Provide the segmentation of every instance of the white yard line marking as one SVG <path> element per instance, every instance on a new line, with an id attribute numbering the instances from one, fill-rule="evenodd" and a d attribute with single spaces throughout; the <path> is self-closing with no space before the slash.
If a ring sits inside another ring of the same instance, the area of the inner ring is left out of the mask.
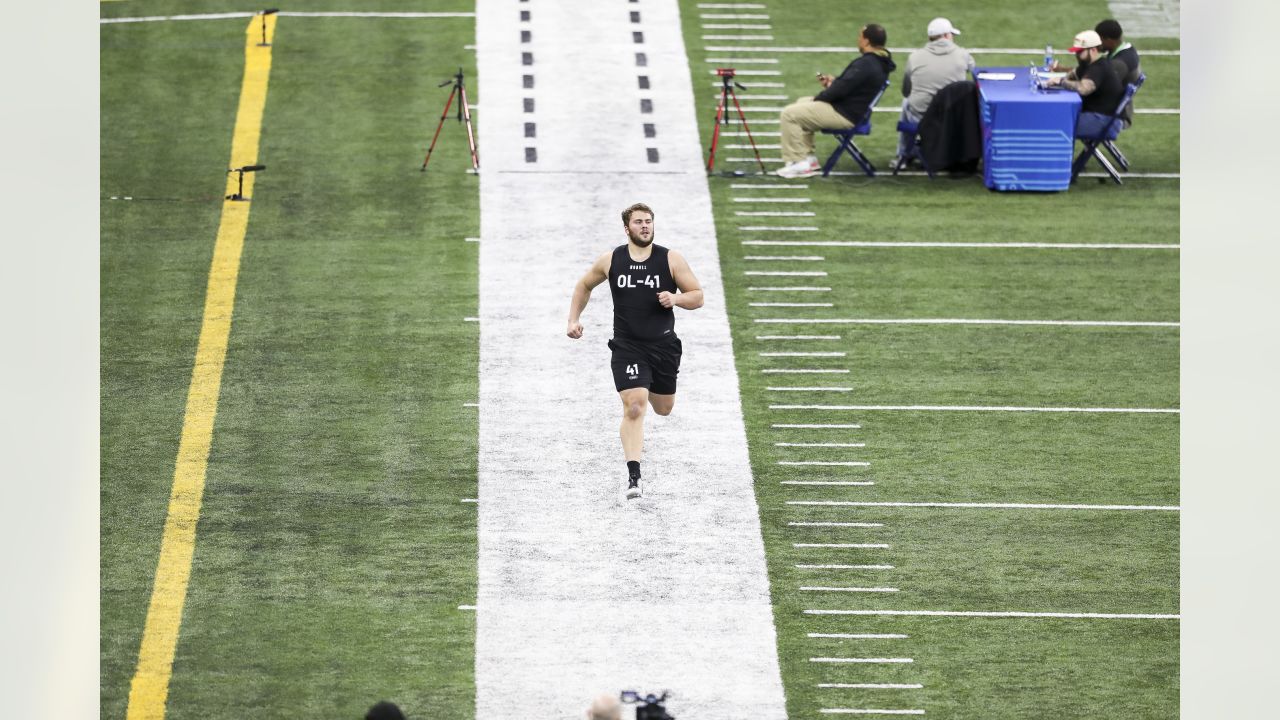
<path id="1" fill-rule="evenodd" d="M 759 357 L 845 357 L 848 353 L 837 351 L 829 352 L 758 352 Z"/>
<path id="2" fill-rule="evenodd" d="M 729 185 L 731 189 L 764 190 L 808 190 L 809 186 L 804 184 L 790 185 L 761 184 L 747 183 L 738 183 Z M 780 133 L 754 133 L 754 135 L 780 135 Z M 745 133 L 733 133 L 736 135 L 745 136 Z M 731 133 L 722 133 L 722 135 L 728 135 Z"/>
<path id="3" fill-rule="evenodd" d="M 1007 406 L 946 406 L 924 405 L 769 405 L 770 409 L 781 410 L 854 410 L 877 411 L 935 411 L 988 412 L 1055 412 L 1078 413 L 1124 413 L 1147 414 L 1180 414 L 1180 408 L 1135 408 L 1113 407 L 1029 407 Z"/>
<path id="4" fill-rule="evenodd" d="M 729 150 L 749 150 L 756 149 L 761 150 L 776 149 L 780 148 L 780 145 L 760 143 L 754 146 L 747 144 L 728 144 L 724 146 L 724 149 Z"/>
<path id="5" fill-rule="evenodd" d="M 863 565 L 831 564 L 797 564 L 793 566 L 798 569 L 818 569 L 822 570 L 835 569 L 866 570 L 892 570 L 896 566 L 883 564 Z"/>
<path id="6" fill-rule="evenodd" d="M 743 274 L 747 276 L 761 276 L 778 277 L 782 276 L 797 277 L 827 277 L 829 272 L 823 271 L 744 271 Z"/>
<path id="7" fill-rule="evenodd" d="M 476 13 L 468 12 L 308 12 L 282 11 L 277 14 L 282 17 L 353 17 L 376 18 L 474 18 Z M 154 16 L 107 18 L 99 18 L 99 24 L 106 24 L 173 21 L 214 20 L 242 18 L 252 18 L 259 14 L 255 12 L 230 12 L 226 13 L 184 14 L 168 16 Z"/>
<path id="8" fill-rule="evenodd" d="M 749 286 L 747 290 L 753 292 L 829 292 L 832 288 L 828 287 L 814 286 Z"/>
<path id="9" fill-rule="evenodd" d="M 756 340 L 840 340 L 842 336 L 838 335 L 757 335 Z"/>
<path id="10" fill-rule="evenodd" d="M 712 14 L 702 13 L 699 17 L 704 20 L 768 20 L 771 18 L 766 14 Z"/>
<path id="11" fill-rule="evenodd" d="M 861 429 L 861 424 L 799 424 L 775 423 L 770 426 L 776 429 Z"/>
<path id="12" fill-rule="evenodd" d="M 464 317 L 464 321 L 467 322 L 479 322 L 481 318 L 477 317 Z"/>
<path id="13" fill-rule="evenodd" d="M 818 53 L 856 56 L 859 51 L 856 47 L 771 47 L 759 46 L 737 47 L 709 46 L 703 49 L 708 52 L 723 52 L 727 53 L 744 52 Z M 1005 48 L 965 48 L 972 54 L 998 54 L 1043 56 L 1043 49 Z M 1180 50 L 1144 50 L 1139 51 L 1143 56 L 1180 56 Z M 905 48 L 889 47 L 890 52 L 909 54 L 918 48 Z"/>
<path id="14" fill-rule="evenodd" d="M 775 464 L 785 466 L 821 466 L 844 467 L 866 467 L 870 466 L 870 462 L 860 461 L 777 461 Z"/>
<path id="15" fill-rule="evenodd" d="M 1021 611 L 945 611 L 923 610 L 838 610 L 822 609 L 820 610 L 805 610 L 804 614 L 825 615 L 911 616 L 999 617 L 1106 619 L 1180 619 L 1180 614 L 1114 613 L 1029 612 Z"/>
<path id="16" fill-rule="evenodd" d="M 760 369 L 762 374 L 847 374 L 851 372 L 849 369 L 806 369 L 774 368 Z"/>
<path id="17" fill-rule="evenodd" d="M 842 522 L 836 522 L 816 521 L 812 522 L 806 521 L 793 521 L 787 523 L 788 526 L 803 527 L 857 527 L 864 528 L 883 527 L 883 523 Z"/>
<path id="18" fill-rule="evenodd" d="M 852 708 L 822 708 L 818 711 L 825 714 L 873 714 L 896 715 L 924 715 L 926 710 L 920 709 L 874 709 Z"/>
<path id="19" fill-rule="evenodd" d="M 741 30 L 764 31 L 772 31 L 772 26 L 767 24 L 739 24 L 729 23 L 725 24 L 717 23 L 703 23 L 700 25 L 703 30 Z M 777 59 L 767 60 L 751 60 L 735 59 L 709 58 L 705 61 L 727 64 L 742 63 L 752 63 L 767 62 L 778 63 Z"/>
<path id="20" fill-rule="evenodd" d="M 890 548 L 890 544 L 844 543 L 793 543 L 793 548 L 851 549 L 886 549 Z"/>
<path id="21" fill-rule="evenodd" d="M 475 12 L 339 12 L 282 11 L 278 14 L 283 17 L 349 17 L 372 18 L 464 18 L 476 16 Z"/>
<path id="22" fill-rule="evenodd" d="M 702 280 L 710 297 L 724 297 L 709 179 L 701 155 L 695 98 L 704 95 L 705 64 L 691 72 L 677 1 L 534 3 L 538 105 L 573 111 L 538 114 L 536 172 L 525 162 L 524 114 L 494 111 L 492 99 L 525 97 L 522 28 L 512 0 L 476 0 L 476 67 L 490 112 L 479 115 L 478 135 L 487 139 L 486 170 L 478 175 L 480 204 L 479 285 L 480 300 L 478 497 L 477 578 L 474 720 L 506 720 L 514 707 L 534 706 L 551 718 L 581 717 L 582 703 L 600 692 L 602 679 L 625 678 L 641 687 L 669 688 L 680 700 L 680 712 L 692 718 L 786 717 L 768 577 L 726 308 L 721 302 L 681 316 L 676 327 L 685 348 L 681 371 L 694 380 L 680 390 L 687 408 L 662 419 L 660 434 L 646 447 L 645 464 L 674 481 L 656 484 L 638 504 L 621 501 L 612 482 L 601 482 L 621 460 L 616 394 L 581 390 L 609 377 L 596 346 L 548 337 L 539 318 L 564 316 L 563 292 L 528 293 L 528 277 L 577 278 L 599 250 L 601 228 L 617 223 L 617 209 L 643 197 L 664 219 L 665 232 Z M 637 73 L 652 76 L 652 112 L 644 116 L 631 93 L 604 93 L 583 104 L 578 73 L 585 60 L 596 74 L 634 83 Z M 641 576 L 662 577 L 661 586 L 618 595 L 599 575 L 624 566 Z M 573 454 L 538 453 L 546 427 L 566 424 L 579 429 Z M 611 303 L 605 289 L 598 288 L 582 322 L 607 334 Z M 519 210 L 529 204 L 552 209 L 555 223 L 528 223 Z M 633 44 L 628 8 L 643 15 L 643 44 Z M 715 506 L 715 543 L 704 542 L 706 507 Z M 525 494 L 519 488 L 531 479 L 549 492 Z M 641 120 L 659 128 L 654 139 L 639 133 Z M 659 164 L 648 161 L 646 146 L 661 150 Z M 529 242 L 547 251 L 530 255 L 518 250 Z M 521 363 L 510 363 L 510 347 L 522 348 Z M 733 567 L 733 573 L 706 574 L 707 567 Z M 644 51 L 648 65 L 638 70 L 635 52 Z M 655 517 L 664 525 L 660 538 L 651 532 Z M 636 627 L 644 628 L 645 643 L 633 642 Z M 603 170 L 584 182 L 583 167 Z M 583 647 L 610 648 L 606 653 L 583 653 Z M 539 456 L 536 469 L 519 460 Z"/>
<path id="23" fill-rule="evenodd" d="M 702 3 L 697 3 L 697 8 L 702 9 L 765 9 L 767 5 L 754 3 L 738 4 Z"/>
<path id="24" fill-rule="evenodd" d="M 855 639 L 907 639 L 910 637 L 906 634 L 888 633 L 806 633 L 807 637 L 814 638 Z M 819 687 L 825 687 L 828 685 L 819 685 Z M 830 685 L 834 687 L 843 685 Z"/>
<path id="25" fill-rule="evenodd" d="M 734 215 L 740 217 L 814 217 L 817 213 L 810 211 L 735 211 Z"/>
<path id="26" fill-rule="evenodd" d="M 834 307 L 834 303 L 778 303 L 754 302 L 749 304 L 750 307 Z"/>
<path id="27" fill-rule="evenodd" d="M 467 242 L 473 242 L 477 243 L 480 242 L 480 238 L 476 237 L 468 237 L 463 239 Z"/>
<path id="28" fill-rule="evenodd" d="M 1143 178 L 1166 179 L 1180 179 L 1180 173 L 1148 173 L 1130 172 L 1125 174 L 1125 178 Z M 1101 172 L 1089 172 L 1087 173 L 1081 173 L 1079 177 L 1090 178 L 1107 178 L 1109 176 Z"/>
<path id="29" fill-rule="evenodd" d="M 875 485 L 875 481 L 781 481 L 780 485 L 805 486 L 871 486 Z"/>
<path id="30" fill-rule="evenodd" d="M 258 13 L 246 12 L 232 12 L 228 13 L 190 14 L 185 15 L 100 18 L 98 23 L 105 24 L 151 22 L 170 21 L 211 20 L 254 17 Z"/>
<path id="31" fill-rule="evenodd" d="M 761 41 L 774 39 L 772 35 L 703 35 L 702 40 L 725 40 L 748 41 L 759 40 Z"/>
<path id="32" fill-rule="evenodd" d="M 740 76 L 780 76 L 782 72 L 778 71 L 764 70 L 739 69 L 735 73 Z M 714 75 L 716 74 L 716 70 L 710 70 L 709 74 Z"/>
<path id="33" fill-rule="evenodd" d="M 459 500 L 462 503 L 478 503 L 478 498 L 463 498 Z"/>
<path id="34" fill-rule="evenodd" d="M 826 259 L 822 256 L 750 256 L 744 256 L 743 259 L 749 261 L 822 261 Z"/>
<path id="35" fill-rule="evenodd" d="M 817 688 L 837 688 L 860 689 L 923 689 L 923 684 L 874 683 L 822 683 L 816 685 Z"/>
<path id="36" fill-rule="evenodd" d="M 474 605 L 461 605 L 457 606 L 457 610 L 470 611 L 474 611 L 478 608 Z"/>
<path id="37" fill-rule="evenodd" d="M 467 402 L 462 404 L 465 407 L 479 407 L 479 403 L 473 402 Z"/>
<path id="38" fill-rule="evenodd" d="M 885 587 L 873 587 L 869 588 L 857 587 L 837 587 L 815 586 L 802 586 L 798 589 L 802 591 L 825 592 L 857 592 L 880 593 L 894 593 L 899 592 L 899 588 Z"/>
<path id="39" fill-rule="evenodd" d="M 808 659 L 810 662 L 819 663 L 912 663 L 914 659 L 908 658 L 823 658 L 817 657 Z"/>
<path id="40" fill-rule="evenodd" d="M 1114 505 L 1074 504 L 993 503 L 922 502 L 878 502 L 856 501 L 785 501 L 786 505 L 812 506 L 901 507 L 938 508 L 1014 509 L 1055 509 L 1121 511 L 1180 511 L 1180 506 Z"/>
<path id="41" fill-rule="evenodd" d="M 801 387 L 779 386 L 768 386 L 765 390 L 779 392 L 852 392 L 852 387 Z"/>
<path id="42" fill-rule="evenodd" d="M 801 443 L 775 442 L 774 445 L 780 447 L 845 447 L 849 448 L 856 447 L 865 447 L 865 443 Z"/>
<path id="43" fill-rule="evenodd" d="M 1001 249 L 1021 248 L 1030 249 L 1115 249 L 1121 250 L 1180 249 L 1179 244 L 1070 243 L 994 242 L 923 242 L 859 241 L 799 241 L 743 240 L 741 245 L 763 246 L 850 247 L 873 248 L 968 248 Z M 740 200 L 735 198 L 734 202 L 770 202 L 789 201 L 794 202 L 798 200 L 758 199 L 744 199 Z M 798 201 L 808 202 L 807 198 Z"/>
<path id="44" fill-rule="evenodd" d="M 781 198 L 759 197 L 733 197 L 731 202 L 740 203 L 811 203 L 811 198 Z"/>
<path id="45" fill-rule="evenodd" d="M 1181 327 L 1179 322 L 1148 321 L 1068 320 L 1025 320 L 931 318 L 911 319 L 819 318 L 769 318 L 767 319 L 754 319 L 756 323 L 804 324 L 926 325 L 1011 325 L 1034 326 L 1124 327 Z"/>

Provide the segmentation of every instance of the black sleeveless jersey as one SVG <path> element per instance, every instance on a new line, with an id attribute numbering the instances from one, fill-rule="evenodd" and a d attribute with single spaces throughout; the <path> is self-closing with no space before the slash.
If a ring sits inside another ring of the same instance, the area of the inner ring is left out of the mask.
<path id="1" fill-rule="evenodd" d="M 667 248 L 653 243 L 650 256 L 644 261 L 633 261 L 628 251 L 629 242 L 614 249 L 608 275 L 614 310 L 614 338 L 644 342 L 659 342 L 675 338 L 673 309 L 661 307 L 656 295 L 662 291 L 676 293 L 677 289 L 670 268 Z"/>

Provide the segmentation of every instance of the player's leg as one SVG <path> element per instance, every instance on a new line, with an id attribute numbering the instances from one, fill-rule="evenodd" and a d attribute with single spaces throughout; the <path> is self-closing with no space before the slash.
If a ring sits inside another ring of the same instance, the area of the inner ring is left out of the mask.
<path id="1" fill-rule="evenodd" d="M 670 344 L 654 350 L 651 354 L 652 370 L 652 382 L 649 387 L 648 400 L 657 415 L 668 416 L 674 408 L 677 379 L 682 352 L 682 346 L 678 337 Z"/>
<path id="2" fill-rule="evenodd" d="M 628 499 L 635 499 L 641 496 L 641 478 L 640 463 L 643 447 L 643 423 L 647 408 L 648 389 L 644 387 L 624 389 L 618 392 L 623 404 L 623 416 L 619 431 L 628 470 L 628 476 L 625 494 Z"/>
<path id="3" fill-rule="evenodd" d="M 625 459 L 629 462 L 640 462 L 643 446 L 643 422 L 647 409 L 646 405 L 649 398 L 649 390 L 644 387 L 636 387 L 623 390 L 619 392 L 623 407 L 623 414 L 620 430 L 620 435 L 623 447 Z"/>
<path id="4" fill-rule="evenodd" d="M 642 353 L 615 341 L 610 341 L 610 346 L 614 351 L 611 365 L 617 390 L 623 406 L 623 414 L 619 430 L 628 472 L 626 498 L 631 499 L 640 497 L 640 460 L 643 448 L 643 422 L 647 409 L 648 389 L 652 381 L 651 370 Z"/>
<path id="5" fill-rule="evenodd" d="M 661 416 L 667 416 L 672 412 L 675 401 L 675 394 L 660 394 L 656 392 L 650 391 L 648 395 L 649 402 L 655 413 Z"/>

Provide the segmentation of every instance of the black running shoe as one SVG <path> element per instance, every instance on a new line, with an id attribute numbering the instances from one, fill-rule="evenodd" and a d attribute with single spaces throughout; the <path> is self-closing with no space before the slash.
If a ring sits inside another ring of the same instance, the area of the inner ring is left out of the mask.
<path id="1" fill-rule="evenodd" d="M 640 478 L 629 478 L 628 485 L 626 492 L 626 499 L 632 499 L 639 498 L 641 495 Z"/>

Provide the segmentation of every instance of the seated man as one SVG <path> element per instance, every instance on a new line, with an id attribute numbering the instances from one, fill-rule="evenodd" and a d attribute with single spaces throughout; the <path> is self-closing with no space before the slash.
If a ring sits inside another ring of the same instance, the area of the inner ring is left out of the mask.
<path id="1" fill-rule="evenodd" d="M 885 45 L 887 38 L 886 30 L 878 24 L 869 24 L 861 29 L 858 39 L 859 57 L 851 62 L 838 77 L 818 73 L 817 80 L 825 89 L 814 97 L 801 99 L 783 109 L 780 118 L 781 143 L 784 166 L 775 173 L 784 178 L 811 177 L 822 169 L 816 157 L 813 137 L 814 132 L 823 129 L 851 129 L 864 117 L 871 102 L 884 86 L 888 76 L 896 67 Z"/>
<path id="2" fill-rule="evenodd" d="M 966 73 L 972 74 L 975 64 L 969 52 L 955 44 L 952 37 L 961 33 L 953 27 L 948 19 L 939 17 L 931 21 L 927 27 L 928 44 L 912 53 L 905 64 L 902 87 L 903 101 L 900 120 L 915 124 L 920 121 L 937 91 L 951 83 L 966 80 Z M 894 167 L 915 156 L 914 135 L 909 133 L 900 133 L 897 155 L 892 162 Z"/>
<path id="3" fill-rule="evenodd" d="M 1131 43 L 1123 41 L 1123 31 L 1121 26 L 1115 19 L 1107 19 L 1100 22 L 1095 28 L 1101 39 L 1103 51 L 1123 85 L 1135 84 L 1141 74 L 1140 59 L 1138 53 Z M 1133 107 L 1131 103 L 1122 113 L 1126 127 L 1132 124 Z"/>
<path id="4" fill-rule="evenodd" d="M 1117 107 L 1123 97 L 1124 87 L 1112 68 L 1110 62 L 1102 53 L 1100 36 L 1096 31 L 1088 30 L 1076 35 L 1069 51 L 1075 53 L 1080 65 L 1065 76 L 1052 78 L 1048 83 L 1078 92 L 1082 98 L 1081 110 L 1075 129 L 1075 136 L 1096 134 L 1110 123 Z"/>

